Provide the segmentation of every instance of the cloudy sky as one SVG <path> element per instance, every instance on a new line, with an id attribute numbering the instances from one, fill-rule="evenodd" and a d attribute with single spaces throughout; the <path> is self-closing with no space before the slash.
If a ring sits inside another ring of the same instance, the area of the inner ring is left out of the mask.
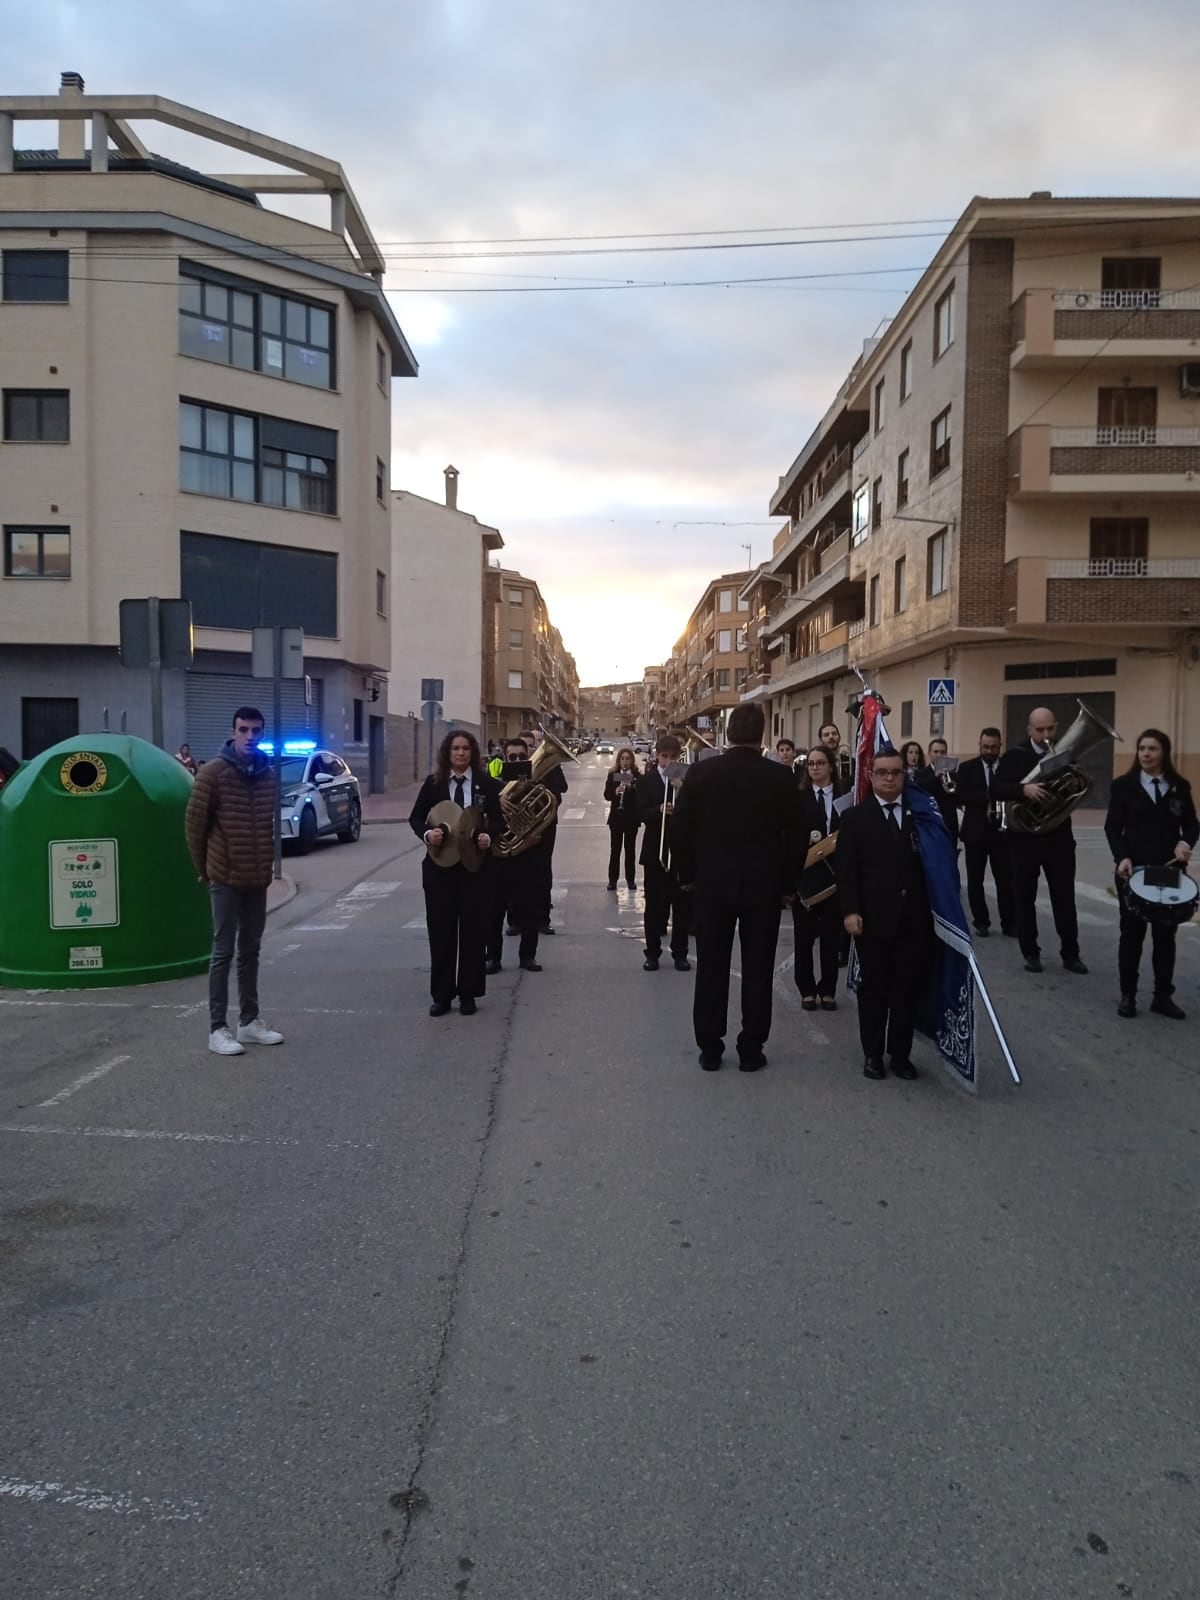
<path id="1" fill-rule="evenodd" d="M 769 551 L 768 498 L 868 336 L 893 312 L 971 195 L 1196 193 L 1194 117 L 1200 72 L 1200 10 L 1192 0 L 931 3 L 927 0 L 523 0 L 288 0 L 105 0 L 0 1 L 4 93 L 53 92 L 61 69 L 79 70 L 92 92 L 159 92 L 341 160 L 387 257 L 395 307 L 423 366 L 420 379 L 395 385 L 393 485 L 438 498 L 448 461 L 461 470 L 460 504 L 504 532 L 507 562 L 538 579 L 587 683 L 631 677 L 668 654 L 705 582 Z"/>

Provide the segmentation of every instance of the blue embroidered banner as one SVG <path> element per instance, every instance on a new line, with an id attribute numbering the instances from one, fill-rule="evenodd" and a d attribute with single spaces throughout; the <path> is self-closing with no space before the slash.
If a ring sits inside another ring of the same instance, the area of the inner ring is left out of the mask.
<path id="1" fill-rule="evenodd" d="M 908 777 L 904 794 L 916 828 L 918 847 L 939 946 L 939 957 L 926 1009 L 917 1025 L 931 1038 L 956 1078 L 973 1091 L 976 1086 L 975 1014 L 975 987 L 969 961 L 972 945 L 961 901 L 956 848 L 935 800 Z"/>

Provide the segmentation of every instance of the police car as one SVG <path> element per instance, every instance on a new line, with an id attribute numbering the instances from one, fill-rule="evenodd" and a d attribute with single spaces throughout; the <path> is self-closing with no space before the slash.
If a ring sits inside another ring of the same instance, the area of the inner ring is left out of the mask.
<path id="1" fill-rule="evenodd" d="M 284 742 L 282 753 L 282 790 L 281 835 L 283 840 L 294 842 L 298 853 L 307 853 L 319 836 L 334 834 L 342 843 L 354 843 L 360 838 L 362 822 L 361 796 L 358 780 L 341 757 L 308 741 L 295 740 Z M 268 755 L 273 755 L 272 747 L 264 742 L 258 746 Z"/>

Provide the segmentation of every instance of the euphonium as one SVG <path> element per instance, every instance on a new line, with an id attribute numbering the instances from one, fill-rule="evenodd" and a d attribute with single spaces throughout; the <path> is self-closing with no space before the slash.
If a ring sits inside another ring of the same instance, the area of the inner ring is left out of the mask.
<path id="1" fill-rule="evenodd" d="M 1080 700 L 1078 716 L 1049 755 L 1041 758 L 1024 780 L 1023 784 L 1038 783 L 1048 791 L 1044 799 L 1008 802 L 1006 808 L 1006 827 L 1014 831 L 1031 834 L 1045 834 L 1061 826 L 1090 793 L 1094 784 L 1078 764 L 1083 756 L 1106 740 L 1119 740 L 1119 734 Z"/>
<path id="2" fill-rule="evenodd" d="M 697 755 L 701 749 L 716 750 L 715 744 L 691 724 L 684 724 L 685 744 L 689 754 Z"/>
<path id="3" fill-rule="evenodd" d="M 543 729 L 542 738 L 531 758 L 531 778 L 513 780 L 502 787 L 501 796 L 505 825 L 505 831 L 492 847 L 492 854 L 503 859 L 512 858 L 533 845 L 554 822 L 558 808 L 558 797 L 544 784 L 544 779 L 567 760 L 575 761 L 576 757 L 552 734 Z"/>

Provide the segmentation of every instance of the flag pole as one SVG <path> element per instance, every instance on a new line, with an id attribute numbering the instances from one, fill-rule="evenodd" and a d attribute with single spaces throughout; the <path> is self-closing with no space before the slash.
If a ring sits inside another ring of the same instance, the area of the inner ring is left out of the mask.
<path id="1" fill-rule="evenodd" d="M 982 999 L 1014 1084 L 1020 1085 L 1022 1081 L 989 994 L 972 947 L 968 956 L 969 965 L 976 984 L 977 990 Z"/>

